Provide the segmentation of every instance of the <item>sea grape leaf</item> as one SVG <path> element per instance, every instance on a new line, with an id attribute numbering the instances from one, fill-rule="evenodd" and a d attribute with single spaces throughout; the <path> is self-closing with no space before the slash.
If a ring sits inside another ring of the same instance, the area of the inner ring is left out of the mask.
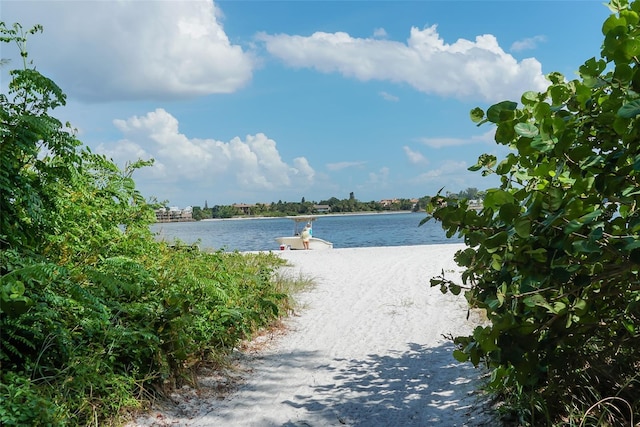
<path id="1" fill-rule="evenodd" d="M 453 351 L 453 357 L 459 362 L 467 362 L 469 359 L 469 355 L 463 351 L 457 349 Z"/>
<path id="2" fill-rule="evenodd" d="M 533 138 L 530 144 L 531 148 L 532 148 L 540 152 L 545 153 L 553 149 L 554 144 L 552 140 L 547 138 L 543 138 L 542 136 L 538 135 Z"/>
<path id="3" fill-rule="evenodd" d="M 503 101 L 493 105 L 487 110 L 487 119 L 493 123 L 497 123 L 505 119 L 506 114 L 504 113 L 511 114 L 517 107 L 517 103 L 512 101 Z"/>
<path id="4" fill-rule="evenodd" d="M 623 105 L 618 111 L 617 114 L 619 117 L 626 118 L 633 118 L 640 114 L 640 99 L 638 99 Z"/>
<path id="5" fill-rule="evenodd" d="M 499 189 L 491 189 L 486 192 L 484 202 L 484 206 L 492 208 L 499 208 L 501 205 L 514 202 L 514 198 L 513 194 L 503 190 Z"/>
<path id="6" fill-rule="evenodd" d="M 526 238 L 530 236 L 531 230 L 531 220 L 527 218 L 518 218 L 514 224 L 514 228 L 516 232 L 517 235 L 522 238 Z"/>
<path id="7" fill-rule="evenodd" d="M 519 123 L 515 125 L 514 129 L 517 134 L 523 137 L 530 138 L 537 136 L 539 132 L 537 127 L 530 123 Z"/>
<path id="8" fill-rule="evenodd" d="M 524 93 L 523 94 L 521 98 L 521 102 L 526 105 L 531 105 L 538 101 L 539 93 L 532 91 L 528 91 Z"/>
<path id="9" fill-rule="evenodd" d="M 484 117 L 484 112 L 481 108 L 477 107 L 470 111 L 470 117 L 472 121 L 473 122 L 479 124 L 483 121 Z"/>

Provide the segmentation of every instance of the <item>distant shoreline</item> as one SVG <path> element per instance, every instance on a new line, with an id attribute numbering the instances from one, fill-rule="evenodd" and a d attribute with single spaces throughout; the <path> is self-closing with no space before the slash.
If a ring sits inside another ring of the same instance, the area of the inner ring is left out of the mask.
<path id="1" fill-rule="evenodd" d="M 225 221 L 248 220 L 257 219 L 261 220 L 263 219 L 267 220 L 272 219 L 290 219 L 298 216 L 300 217 L 311 216 L 319 218 L 326 217 L 348 216 L 369 215 L 381 215 L 404 214 L 408 213 L 425 214 L 424 211 L 415 212 L 407 210 L 401 211 L 390 211 L 374 212 L 370 211 L 364 212 L 331 213 L 326 214 L 322 213 L 318 214 L 301 215 L 289 216 L 249 216 L 226 218 L 209 218 L 200 220 L 200 222 L 211 221 Z"/>

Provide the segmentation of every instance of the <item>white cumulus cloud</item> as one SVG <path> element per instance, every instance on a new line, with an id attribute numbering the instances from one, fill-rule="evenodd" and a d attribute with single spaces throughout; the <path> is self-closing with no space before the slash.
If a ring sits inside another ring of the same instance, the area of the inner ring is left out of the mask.
<path id="1" fill-rule="evenodd" d="M 525 90 L 543 90 L 548 84 L 542 73 L 541 64 L 534 57 L 518 61 L 502 49 L 494 36 L 489 34 L 478 36 L 473 40 L 460 39 L 453 43 L 447 43 L 439 36 L 436 25 L 424 29 L 412 28 L 407 43 L 373 38 L 355 38 L 344 32 L 329 33 L 317 32 L 307 36 L 281 34 L 275 35 L 259 34 L 258 39 L 264 42 L 268 52 L 293 68 L 313 68 L 324 73 L 337 73 L 363 81 L 382 80 L 408 84 L 421 92 L 447 97 L 482 99 L 492 101 L 519 97 Z"/>
<path id="2" fill-rule="evenodd" d="M 170 183 L 178 182 L 186 185 L 190 182 L 199 182 L 233 181 L 240 189 L 256 191 L 265 190 L 285 189 L 292 186 L 292 178 L 298 186 L 301 178 L 304 182 L 312 183 L 315 173 L 305 157 L 295 158 L 291 166 L 282 160 L 277 148 L 276 142 L 262 133 L 247 136 L 243 139 L 236 137 L 227 142 L 210 139 L 191 138 L 179 132 L 179 124 L 176 118 L 163 109 L 157 109 L 142 116 L 135 116 L 125 120 L 115 120 L 114 125 L 123 135 L 123 139 L 114 144 L 103 144 L 97 149 L 115 160 L 119 164 L 139 158 L 153 158 L 157 161 L 142 178 Z"/>
<path id="3" fill-rule="evenodd" d="M 213 0 L 167 1 L 140 1 L 130 0 L 108 1 L 88 1 L 12 1 L 3 3 L 3 20 L 22 23 L 25 29 L 37 23 L 43 24 L 44 34 L 30 39 L 30 56 L 37 59 L 37 65 L 64 87 L 70 96 L 91 101 L 148 99 L 169 99 L 217 93 L 230 93 L 244 86 L 252 77 L 254 59 L 239 46 L 232 44 L 225 33 Z"/>
<path id="4" fill-rule="evenodd" d="M 290 172 L 297 177 L 301 177 L 309 182 L 313 181 L 315 176 L 315 172 L 305 157 L 298 157 L 293 159 L 293 167 L 290 168 Z"/>

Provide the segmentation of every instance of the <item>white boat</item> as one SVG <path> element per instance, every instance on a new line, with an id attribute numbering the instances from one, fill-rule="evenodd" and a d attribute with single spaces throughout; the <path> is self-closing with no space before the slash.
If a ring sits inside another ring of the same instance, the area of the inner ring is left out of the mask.
<path id="1" fill-rule="evenodd" d="M 314 216 L 293 216 L 291 217 L 287 217 L 294 221 L 294 230 L 292 236 L 280 237 L 275 239 L 279 244 L 281 250 L 291 249 L 292 250 L 303 250 L 304 247 L 301 235 L 302 228 L 307 224 L 310 224 L 318 218 Z M 332 249 L 334 244 L 330 242 L 313 236 L 309 239 L 309 249 L 314 250 Z"/>

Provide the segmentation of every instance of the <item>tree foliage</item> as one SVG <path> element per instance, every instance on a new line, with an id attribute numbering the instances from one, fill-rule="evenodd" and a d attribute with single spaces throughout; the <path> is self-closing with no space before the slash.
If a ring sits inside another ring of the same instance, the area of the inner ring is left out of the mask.
<path id="1" fill-rule="evenodd" d="M 448 235 L 460 234 L 468 247 L 456 253 L 456 262 L 463 268 L 462 283 L 455 283 L 442 275 L 431 280 L 432 285 L 457 294 L 463 290 L 471 306 L 485 309 L 491 325 L 477 328 L 470 337 L 457 337 L 456 359 L 487 364 L 492 371 L 489 385 L 525 425 L 565 425 L 585 421 L 586 425 L 630 425 L 632 407 L 637 419 L 640 412 L 640 181 L 640 17 L 640 3 L 614 0 L 608 3 L 612 13 L 602 26 L 604 38 L 600 59 L 590 58 L 579 69 L 579 78 L 569 81 L 559 73 L 548 74 L 550 84 L 544 93 L 525 92 L 518 103 L 506 100 L 484 110 L 475 107 L 470 118 L 479 125 L 489 123 L 496 125 L 495 141 L 513 150 L 502 160 L 485 153 L 471 169 L 500 176 L 500 187 L 487 190 L 482 211 L 468 210 L 466 201 L 438 196 L 432 200 L 431 217 L 441 222 Z"/>

